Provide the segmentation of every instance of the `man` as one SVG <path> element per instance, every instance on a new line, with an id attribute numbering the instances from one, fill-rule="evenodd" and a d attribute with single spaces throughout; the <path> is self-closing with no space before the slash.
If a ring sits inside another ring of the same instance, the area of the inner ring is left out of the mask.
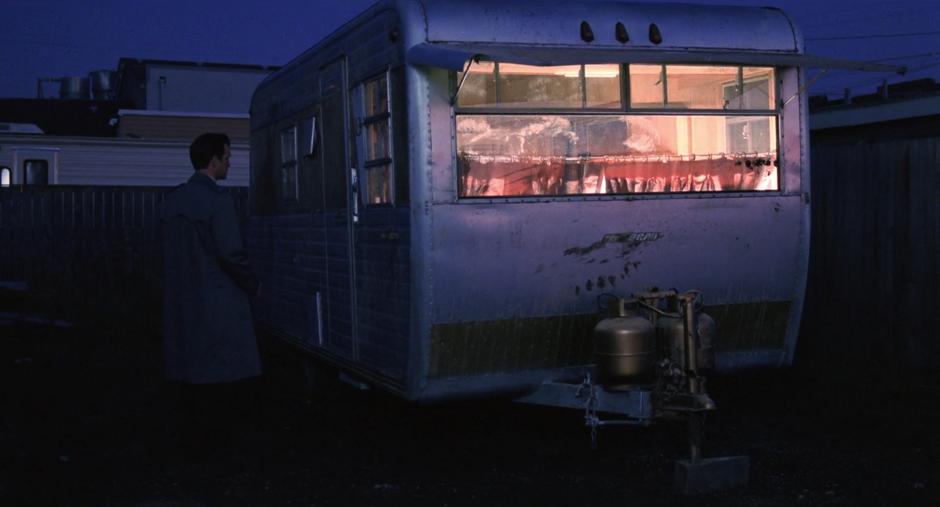
<path id="1" fill-rule="evenodd" d="M 249 298 L 258 295 L 260 285 L 247 264 L 233 199 L 227 190 L 217 185 L 216 181 L 225 179 L 230 165 L 230 140 L 225 134 L 206 133 L 197 137 L 190 146 L 190 158 L 195 172 L 189 180 L 169 193 L 164 202 L 163 217 L 165 289 L 164 296 L 164 346 L 166 379 L 183 383 L 183 444 L 186 451 L 201 455 L 215 445 L 221 445 L 234 421 L 225 419 L 237 416 L 237 409 L 244 406 L 245 381 L 261 374 L 261 364 L 251 314 Z"/>

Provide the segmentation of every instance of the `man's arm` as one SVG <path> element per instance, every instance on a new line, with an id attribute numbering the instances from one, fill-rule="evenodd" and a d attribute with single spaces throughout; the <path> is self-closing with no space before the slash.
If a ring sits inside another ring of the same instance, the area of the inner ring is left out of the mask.
<path id="1" fill-rule="evenodd" d="M 228 193 L 218 195 L 211 221 L 212 238 L 216 248 L 216 254 L 222 268 L 233 280 L 237 286 L 246 292 L 249 296 L 254 297 L 258 294 L 260 283 L 248 264 L 246 255 L 243 245 L 237 216 L 232 198 Z"/>

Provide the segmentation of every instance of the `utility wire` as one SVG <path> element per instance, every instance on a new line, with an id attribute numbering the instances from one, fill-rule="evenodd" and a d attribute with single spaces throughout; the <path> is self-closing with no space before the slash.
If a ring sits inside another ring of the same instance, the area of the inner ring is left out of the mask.
<path id="1" fill-rule="evenodd" d="M 881 86 L 883 82 L 882 80 L 867 80 L 863 81 L 857 81 L 845 84 L 841 90 L 833 90 L 827 87 L 835 84 L 831 83 L 825 84 L 826 88 L 816 90 L 815 93 L 831 95 L 842 95 L 845 88 L 852 89 L 868 88 Z M 908 75 L 940 65 L 940 60 L 936 60 L 916 67 L 909 68 Z M 904 82 L 902 81 L 896 81 L 894 83 Z"/>
<path id="2" fill-rule="evenodd" d="M 885 34 L 874 34 L 850 36 L 826 37 L 805 38 L 806 41 L 833 41 L 850 40 L 869 39 L 890 38 L 913 37 L 935 35 L 940 35 L 940 31 L 930 31 L 926 32 L 914 32 Z"/>
<path id="3" fill-rule="evenodd" d="M 870 62 L 874 63 L 890 61 L 905 60 L 910 59 L 930 57 L 936 56 L 940 56 L 940 52 L 928 52 L 930 53 L 925 53 L 906 55 L 902 55 L 893 57 L 883 58 L 877 60 L 873 60 Z"/>

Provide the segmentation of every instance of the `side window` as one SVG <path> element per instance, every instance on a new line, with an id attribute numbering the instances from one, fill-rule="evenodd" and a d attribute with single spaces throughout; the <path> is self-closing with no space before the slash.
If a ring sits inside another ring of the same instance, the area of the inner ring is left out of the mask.
<path id="1" fill-rule="evenodd" d="M 0 187 L 10 187 L 12 183 L 12 173 L 10 168 L 4 166 L 0 168 Z"/>
<path id="2" fill-rule="evenodd" d="M 39 159 L 29 159 L 24 161 L 25 184 L 29 186 L 44 186 L 48 185 L 48 161 Z"/>
<path id="3" fill-rule="evenodd" d="M 298 201 L 297 162 L 297 129 L 294 125 L 281 131 L 280 136 L 281 158 L 281 194 L 282 200 L 289 201 Z"/>
<path id="4" fill-rule="evenodd" d="M 323 182 L 322 161 L 320 156 L 318 143 L 319 131 L 319 125 L 316 115 L 308 113 L 301 121 L 298 131 L 299 177 L 299 196 L 303 209 L 320 210 L 324 209 L 323 198 Z"/>
<path id="5" fill-rule="evenodd" d="M 391 128 L 392 122 L 389 100 L 389 82 L 386 74 L 365 82 L 362 87 L 363 99 L 363 117 L 362 121 L 364 138 L 363 143 L 363 164 L 364 174 L 362 180 L 363 203 L 367 205 L 376 205 L 391 204 L 394 185 L 393 157 Z"/>
<path id="6" fill-rule="evenodd" d="M 616 64 L 603 64 L 556 66 L 534 66 L 510 63 L 480 62 L 470 66 L 465 84 L 458 98 L 458 107 L 463 108 L 508 108 L 581 109 L 585 108 L 616 109 L 621 108 L 621 66 Z M 458 82 L 463 78 L 463 73 L 457 73 Z"/>
<path id="7" fill-rule="evenodd" d="M 303 128 L 304 132 L 302 150 L 302 154 L 304 158 L 315 158 L 316 154 L 317 132 L 317 121 L 316 117 L 311 115 L 303 119 Z"/>

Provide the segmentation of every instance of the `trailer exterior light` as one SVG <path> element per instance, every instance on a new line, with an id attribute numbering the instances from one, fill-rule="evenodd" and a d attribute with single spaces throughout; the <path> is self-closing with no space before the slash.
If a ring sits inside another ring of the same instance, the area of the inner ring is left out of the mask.
<path id="1" fill-rule="evenodd" d="M 649 27 L 649 39 L 651 43 L 659 45 L 663 40 L 662 35 L 658 27 L 655 23 L 651 23 Z"/>
<path id="2" fill-rule="evenodd" d="M 629 42 L 629 35 L 625 27 L 622 22 L 618 22 L 615 26 L 615 37 L 617 41 L 621 43 L 625 43 Z"/>
<path id="3" fill-rule="evenodd" d="M 582 40 L 589 43 L 594 41 L 594 35 L 592 30 L 590 26 L 586 21 L 582 21 L 580 28 L 580 35 Z"/>

